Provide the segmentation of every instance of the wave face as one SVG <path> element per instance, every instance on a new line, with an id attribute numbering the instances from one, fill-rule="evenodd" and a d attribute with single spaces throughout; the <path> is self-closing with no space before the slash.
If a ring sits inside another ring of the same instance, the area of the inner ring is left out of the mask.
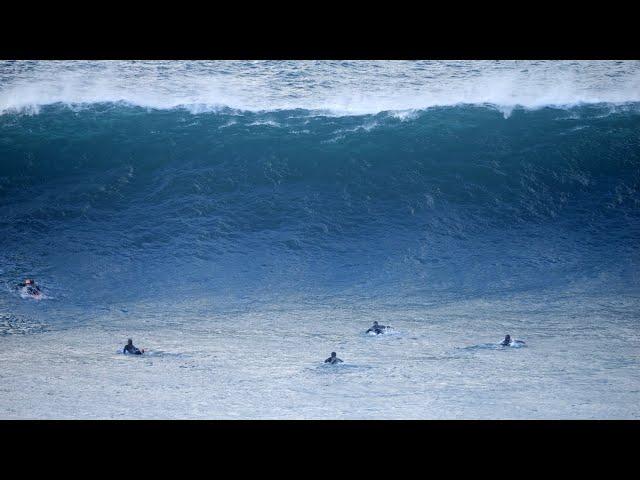
<path id="1" fill-rule="evenodd" d="M 287 65 L 221 62 L 213 76 L 209 65 L 117 63 L 105 66 L 73 62 L 74 79 L 54 75 L 27 85 L 29 79 L 63 68 L 66 62 L 3 63 L 0 117 L 0 274 L 11 299 L 10 285 L 27 275 L 39 278 L 49 296 L 79 304 L 181 296 L 250 299 L 288 295 L 391 296 L 420 299 L 550 290 L 637 292 L 640 230 L 640 122 L 636 63 L 609 62 L 604 91 L 578 75 L 571 94 L 566 82 L 544 96 L 534 89 L 502 93 L 474 91 L 478 102 L 454 101 L 459 89 L 426 94 L 410 96 L 414 78 L 403 62 L 355 62 L 362 71 L 381 71 L 356 89 L 358 75 L 341 85 L 339 63 L 334 69 L 337 92 L 351 91 L 350 103 L 328 104 L 330 86 L 305 71 L 331 73 L 331 65 L 303 65 L 295 76 Z M 176 71 L 184 73 L 188 87 L 209 76 L 246 81 L 223 101 L 212 101 L 213 91 L 184 88 L 182 99 L 169 95 L 177 90 Z M 503 69 L 507 78 L 523 78 L 522 68 L 537 72 L 531 83 L 551 75 L 551 62 L 531 62 L 515 70 L 485 61 L 468 78 L 495 78 Z M 424 62 L 422 69 L 464 83 L 450 73 L 460 66 Z M 375 106 L 358 94 L 384 92 Z M 559 68 L 558 78 L 580 68 L 579 62 Z M 291 99 L 278 89 L 289 75 Z M 121 73 L 118 82 L 100 74 L 105 69 Z M 140 77 L 125 88 L 136 67 Z M 393 94 L 388 86 L 405 75 Z M 611 78 L 623 79 L 610 89 Z M 276 78 L 268 96 L 266 84 Z"/>

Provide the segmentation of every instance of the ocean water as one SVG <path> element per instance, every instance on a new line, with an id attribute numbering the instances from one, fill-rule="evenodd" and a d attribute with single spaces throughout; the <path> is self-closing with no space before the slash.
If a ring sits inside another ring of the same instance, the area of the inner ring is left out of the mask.
<path id="1" fill-rule="evenodd" d="M 617 418 L 640 418 L 640 62 L 588 61 L 218 61 L 196 62 L 0 61 L 0 418 L 372 418 Z M 35 278 L 45 294 L 39 301 L 22 294 L 14 285 L 27 277 Z M 148 352 L 140 358 L 119 353 L 129 337 Z M 379 337 L 364 334 L 374 319 L 394 329 Z M 522 349 L 497 347 L 506 333 L 527 343 Z M 331 367 L 322 363 L 335 350 L 345 363 Z"/>

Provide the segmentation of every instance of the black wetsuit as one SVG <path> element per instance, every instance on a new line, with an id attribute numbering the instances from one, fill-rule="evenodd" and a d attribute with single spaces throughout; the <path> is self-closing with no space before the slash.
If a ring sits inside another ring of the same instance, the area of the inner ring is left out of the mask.
<path id="1" fill-rule="evenodd" d="M 334 364 L 338 363 L 342 363 L 344 361 L 336 357 L 329 357 L 323 362 L 326 363 Z"/>
<path id="2" fill-rule="evenodd" d="M 37 295 L 41 293 L 41 291 L 39 287 L 33 283 L 28 284 L 24 282 L 23 282 L 18 285 L 18 288 L 25 288 L 26 286 L 26 292 L 30 295 Z"/>
<path id="3" fill-rule="evenodd" d="M 30 285 L 28 286 L 27 287 L 27 293 L 31 295 L 37 295 L 41 293 L 40 288 L 34 285 Z"/>
<path id="4" fill-rule="evenodd" d="M 383 325 L 375 325 L 371 327 L 364 333 L 368 333 L 373 332 L 376 334 L 380 334 L 384 333 L 384 332 L 387 327 Z"/>
<path id="5" fill-rule="evenodd" d="M 135 354 L 136 355 L 140 355 L 143 353 L 139 349 L 131 344 L 132 345 L 127 344 L 124 348 L 123 353 Z"/>

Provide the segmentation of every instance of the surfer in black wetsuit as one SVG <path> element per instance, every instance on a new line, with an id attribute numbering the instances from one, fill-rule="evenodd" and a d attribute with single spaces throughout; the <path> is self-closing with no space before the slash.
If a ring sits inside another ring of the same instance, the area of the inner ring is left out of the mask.
<path id="1" fill-rule="evenodd" d="M 331 356 L 324 361 L 324 363 L 328 363 L 332 364 L 343 363 L 343 360 L 342 360 L 336 356 L 336 352 L 331 352 Z"/>
<path id="2" fill-rule="evenodd" d="M 26 279 L 21 283 L 19 284 L 19 288 L 26 288 L 26 291 L 29 295 L 36 296 L 42 293 L 40 289 L 39 286 L 36 285 L 34 280 L 30 279 Z"/>
<path id="3" fill-rule="evenodd" d="M 384 333 L 384 330 L 388 328 L 388 327 L 383 325 L 379 325 L 377 321 L 373 321 L 373 326 L 368 329 L 365 333 L 375 332 L 373 333 L 377 334 L 375 335 Z"/>
<path id="4" fill-rule="evenodd" d="M 128 343 L 126 344 L 124 348 L 123 353 L 127 354 L 127 353 L 131 354 L 140 355 L 144 353 L 144 349 L 142 350 L 139 349 L 133 345 L 132 340 L 133 339 L 128 339 Z"/>
<path id="5" fill-rule="evenodd" d="M 510 336 L 511 335 L 506 335 L 504 339 L 500 344 L 502 346 L 511 346 L 512 343 L 518 345 L 524 345 L 525 343 L 524 341 L 520 340 L 512 340 Z"/>

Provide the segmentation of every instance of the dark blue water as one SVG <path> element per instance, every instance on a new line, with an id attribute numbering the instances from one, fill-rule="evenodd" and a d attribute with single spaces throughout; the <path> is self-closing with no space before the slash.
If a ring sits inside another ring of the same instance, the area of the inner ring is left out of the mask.
<path id="1" fill-rule="evenodd" d="M 228 110 L 195 114 L 180 109 L 154 110 L 105 102 L 74 110 L 58 105 L 44 106 L 38 115 L 10 114 L 0 116 L 0 279 L 6 288 L 0 293 L 6 306 L 25 303 L 10 287 L 26 276 L 36 277 L 52 300 L 84 307 L 112 302 L 207 296 L 221 302 L 248 302 L 263 298 L 393 297 L 408 300 L 507 295 L 514 292 L 573 289 L 595 292 L 639 292 L 640 283 L 640 118 L 634 105 L 614 110 L 605 105 L 514 111 L 508 119 L 493 108 L 473 106 L 431 108 L 404 119 L 387 113 L 359 116 L 319 116 L 304 110 L 253 113 Z"/>

